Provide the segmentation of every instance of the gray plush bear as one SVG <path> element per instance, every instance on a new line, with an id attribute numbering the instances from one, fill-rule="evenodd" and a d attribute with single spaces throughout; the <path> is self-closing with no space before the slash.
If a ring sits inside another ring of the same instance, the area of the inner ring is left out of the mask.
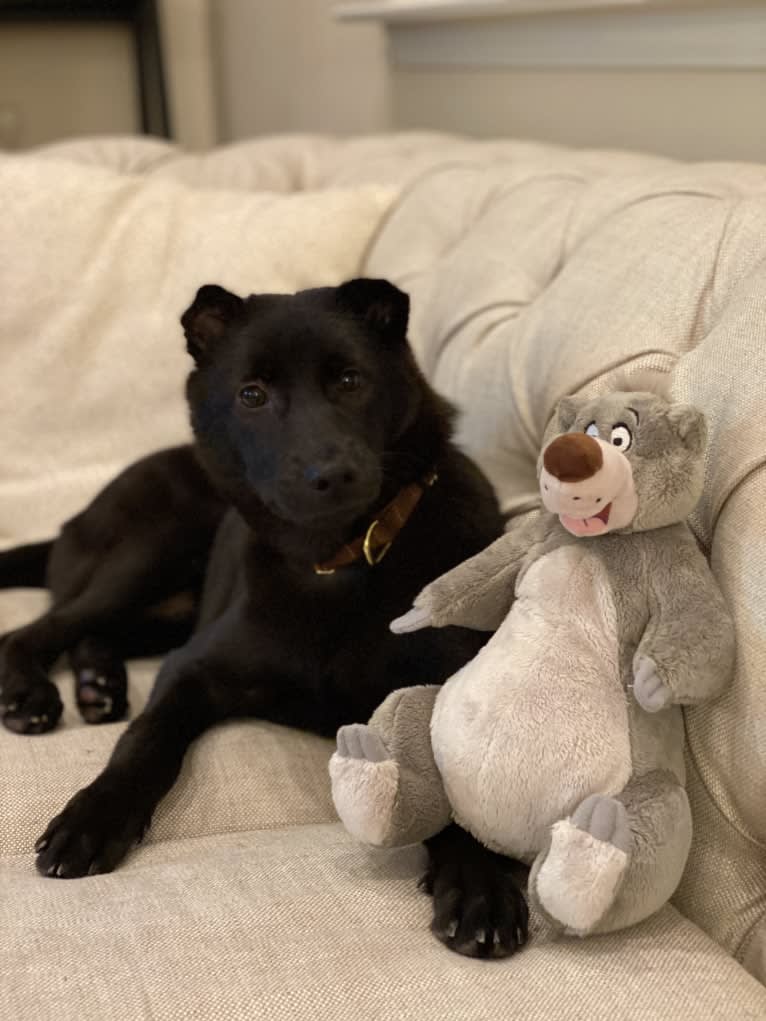
<path id="1" fill-rule="evenodd" d="M 330 766 L 334 801 L 342 821 L 355 837 L 377 846 L 399 845 L 428 839 L 454 819 L 492 849 L 532 863 L 529 888 L 531 902 L 561 931 L 581 935 L 623 928 L 652 914 L 670 898 L 681 878 L 691 842 L 691 814 L 684 786 L 682 705 L 693 705 L 720 694 L 733 673 L 734 628 L 718 587 L 685 521 L 701 494 L 706 430 L 702 413 L 649 392 L 621 392 L 594 399 L 563 398 L 537 465 L 543 507 L 511 521 L 506 533 L 491 546 L 423 589 L 411 611 L 391 624 L 396 633 L 452 624 L 496 632 L 479 654 L 442 686 L 404 688 L 390 695 L 368 723 L 342 727 Z"/>

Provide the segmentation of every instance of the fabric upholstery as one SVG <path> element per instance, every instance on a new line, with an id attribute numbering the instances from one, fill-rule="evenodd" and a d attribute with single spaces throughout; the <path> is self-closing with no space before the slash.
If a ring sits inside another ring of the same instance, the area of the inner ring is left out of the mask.
<path id="1" fill-rule="evenodd" d="M 721 701 L 686 713 L 688 782 L 696 835 L 676 907 L 615 938 L 551 942 L 536 918 L 536 942 L 515 960 L 487 965 L 449 955 L 427 932 L 429 903 L 414 887 L 423 860 L 417 849 L 371 854 L 350 839 L 333 819 L 326 769 L 331 743 L 255 722 L 221 727 L 198 742 L 147 840 L 114 875 L 67 882 L 40 880 L 28 849 L 47 817 L 98 770 L 122 725 L 85 727 L 69 703 L 58 732 L 33 739 L 0 732 L 0 1017 L 25 1019 L 330 1018 L 544 1018 L 738 1019 L 766 1017 L 766 992 L 744 970 L 766 980 L 766 526 L 766 358 L 766 168 L 747 165 L 684 165 L 656 157 L 422 134 L 346 140 L 311 136 L 261 139 L 194 156 L 158 139 L 105 139 L 59 143 L 36 152 L 34 161 L 0 160 L 5 215 L 0 223 L 4 291 L 0 314 L 0 543 L 45 535 L 135 454 L 186 436 L 179 387 L 186 365 L 176 318 L 196 286 L 210 278 L 243 290 L 288 289 L 364 273 L 388 276 L 412 294 L 412 340 L 428 376 L 461 407 L 460 440 L 487 468 L 509 511 L 536 501 L 534 463 L 549 414 L 561 394 L 604 392 L 622 369 L 652 367 L 671 373 L 675 396 L 701 403 L 711 422 L 705 493 L 691 523 L 735 615 L 739 654 L 735 682 Z M 46 601 L 40 593 L 0 593 L 0 631 L 30 618 Z M 152 664 L 131 668 L 131 709 L 138 711 L 151 684 Z"/>
<path id="2" fill-rule="evenodd" d="M 296 1020 L 328 1021 L 457 1019 L 471 1021 L 512 1018 L 527 1021 L 614 1021 L 631 1017 L 645 1021 L 762 1021 L 766 1007 L 766 991 L 703 933 L 671 908 L 617 937 L 554 941 L 540 928 L 522 956 L 496 964 L 457 957 L 428 935 L 429 903 L 414 887 L 424 865 L 420 848 L 370 853 L 334 824 L 183 840 L 147 847 L 119 872 L 80 881 L 45 882 L 36 876 L 27 857 L 8 858 L 0 874 L 0 930 L 14 937 L 0 942 L 0 1016 L 18 1021 L 128 1021 L 209 1021 Z"/>

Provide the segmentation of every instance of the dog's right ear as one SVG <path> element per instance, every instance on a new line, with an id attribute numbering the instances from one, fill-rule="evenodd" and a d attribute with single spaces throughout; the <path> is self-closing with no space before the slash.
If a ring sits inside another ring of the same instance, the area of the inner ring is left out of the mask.
<path id="1" fill-rule="evenodd" d="M 234 322 L 241 317 L 246 304 L 243 299 L 217 285 L 207 284 L 198 290 L 193 302 L 183 314 L 181 320 L 187 344 L 187 349 L 197 363 L 203 360 L 210 347 L 220 340 Z"/>

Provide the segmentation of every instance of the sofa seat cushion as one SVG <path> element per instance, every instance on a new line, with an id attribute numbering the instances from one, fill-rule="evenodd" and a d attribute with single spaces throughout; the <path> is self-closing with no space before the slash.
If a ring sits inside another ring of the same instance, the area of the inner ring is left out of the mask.
<path id="1" fill-rule="evenodd" d="M 515 958 L 499 962 L 474 961 L 449 952 L 429 934 L 430 900 L 414 890 L 424 863 L 420 847 L 374 853 L 361 848 L 335 823 L 264 832 L 231 834 L 161 843 L 140 849 L 116 873 L 75 881 L 40 881 L 27 856 L 6 859 L 0 870 L 0 932 L 13 931 L 13 940 L 0 940 L 0 1016 L 20 1021 L 129 1019 L 133 1021 L 186 1021 L 190 1018 L 338 1021 L 368 1019 L 490 1021 L 507 1017 L 522 1021 L 614 1021 L 630 1018 L 646 1021 L 749 1021 L 766 1017 L 766 991 L 701 931 L 669 906 L 649 921 L 617 936 L 553 941 L 538 927 L 530 946 Z"/>

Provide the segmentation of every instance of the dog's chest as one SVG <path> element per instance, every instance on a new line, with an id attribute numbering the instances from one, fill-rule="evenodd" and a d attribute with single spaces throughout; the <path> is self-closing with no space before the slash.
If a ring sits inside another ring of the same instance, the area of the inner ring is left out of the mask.
<path id="1" fill-rule="evenodd" d="M 517 855 L 532 854 L 540 847 L 551 824 L 567 815 L 590 793 L 616 793 L 626 784 L 631 768 L 626 698 L 620 675 L 618 622 L 608 574 L 586 542 L 557 549 L 534 562 L 519 581 L 515 604 L 500 629 L 474 660 L 443 687 L 432 722 L 434 752 L 458 819 L 491 845 Z"/>

